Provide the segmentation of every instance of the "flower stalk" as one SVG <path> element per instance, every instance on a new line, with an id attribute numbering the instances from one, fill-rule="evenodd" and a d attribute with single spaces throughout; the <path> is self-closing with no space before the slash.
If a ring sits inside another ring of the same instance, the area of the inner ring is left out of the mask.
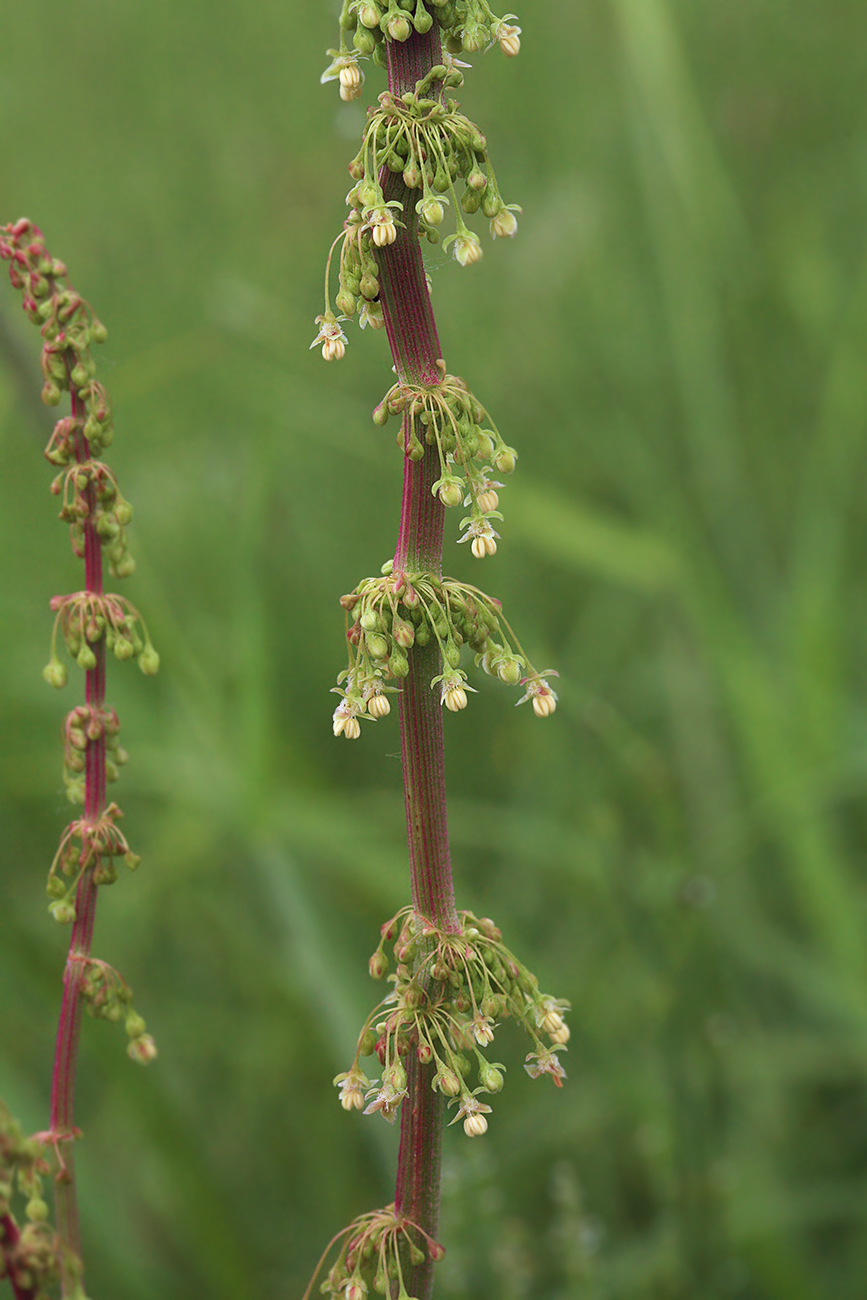
<path id="1" fill-rule="evenodd" d="M 444 240 L 460 266 L 470 266 L 481 257 L 481 243 L 463 219 L 480 211 L 489 220 L 492 238 L 516 235 L 518 209 L 502 202 L 484 135 L 447 94 L 464 83 L 457 52 L 478 52 L 495 43 L 510 58 L 520 50 L 519 28 L 492 14 L 485 0 L 419 0 L 414 11 L 400 0 L 344 0 L 340 44 L 322 80 L 338 80 L 342 99 L 358 98 L 364 80 L 357 59 L 370 57 L 388 71 L 388 87 L 368 114 L 360 151 L 350 164 L 349 215 L 328 259 L 340 246 L 334 314 L 326 271 L 325 313 L 316 320 L 325 360 L 340 360 L 347 341 L 340 325 L 358 313 L 360 325 L 386 330 L 397 379 L 373 412 L 375 425 L 399 415 L 404 474 L 398 538 L 393 559 L 343 597 L 349 664 L 338 678 L 334 734 L 357 740 L 365 723 L 385 720 L 398 694 L 412 904 L 385 922 L 368 970 L 393 986 L 364 1022 L 351 1068 L 335 1078 L 343 1107 L 402 1121 L 394 1202 L 383 1210 L 361 1216 L 333 1241 L 339 1252 L 321 1288 L 336 1300 L 360 1300 L 372 1288 L 397 1300 L 428 1300 L 433 1291 L 434 1265 L 444 1252 L 437 1235 L 444 1117 L 451 1106 L 469 1138 L 485 1134 L 491 1107 L 479 1098 L 503 1088 L 505 1068 L 484 1056 L 500 1020 L 514 1017 L 534 1041 L 525 1068 L 532 1078 L 547 1073 L 558 1087 L 566 1075 L 557 1055 L 570 1037 L 562 1015 L 568 1004 L 540 993 L 536 977 L 506 948 L 495 922 L 456 908 L 447 827 L 443 711 L 462 712 L 472 689 L 460 661 L 467 646 L 482 670 L 523 691 L 540 718 L 552 714 L 557 702 L 546 676 L 533 668 L 496 599 L 441 572 L 446 511 L 462 504 L 470 511 L 460 524 L 475 560 L 496 554 L 500 481 L 493 476 L 514 472 L 517 456 L 464 380 L 448 372 L 437 335 L 420 243 L 438 244 L 446 209 L 453 208 L 455 231 Z M 382 1078 L 373 1082 L 360 1066 L 363 1057 L 378 1060 Z"/>
<path id="2" fill-rule="evenodd" d="M 115 803 L 107 803 L 107 782 L 116 780 L 127 755 L 118 742 L 118 716 L 106 703 L 106 661 L 109 650 L 120 660 L 135 658 L 146 675 L 155 673 L 160 663 L 140 616 L 127 599 L 104 592 L 103 559 L 114 577 L 123 578 L 135 570 L 125 535 L 133 511 L 120 492 L 113 472 L 99 457 L 114 439 L 109 397 L 97 379 L 91 345 L 105 342 L 106 329 L 68 282 L 66 266 L 48 253 L 40 230 L 26 219 L 0 229 L 0 258 L 9 262 L 10 281 L 22 292 L 24 312 L 42 331 L 43 402 L 55 407 L 65 391 L 70 395 L 71 413 L 57 421 L 45 454 L 58 472 L 51 489 L 63 501 L 59 517 L 69 525 L 73 553 L 84 562 L 84 590 L 51 600 L 56 615 L 46 679 L 54 687 L 64 687 L 69 673 L 57 650 L 59 636 L 85 675 L 85 702 L 68 713 L 64 725 L 64 780 L 69 801 L 82 806 L 82 815 L 67 825 L 48 875 L 49 909 L 58 923 L 71 925 L 53 1069 L 49 1128 L 27 1142 L 6 1112 L 0 1107 L 0 1167 L 6 1196 L 0 1197 L 0 1243 L 4 1265 L 16 1295 L 40 1300 L 58 1275 L 64 1300 L 84 1300 L 83 1273 L 73 1145 L 79 1133 L 75 1125 L 75 1083 L 83 1011 L 108 1020 L 125 1020 L 130 1058 L 146 1065 L 157 1051 L 142 1018 L 132 1009 L 132 991 L 117 971 L 91 955 L 98 890 L 117 880 L 116 857 L 133 870 L 139 863 L 117 823 L 123 815 Z M 47 1226 L 48 1209 L 40 1194 L 41 1176 L 54 1172 L 55 1234 Z M 28 1197 L 25 1229 L 19 1229 L 9 1207 L 13 1185 Z"/>

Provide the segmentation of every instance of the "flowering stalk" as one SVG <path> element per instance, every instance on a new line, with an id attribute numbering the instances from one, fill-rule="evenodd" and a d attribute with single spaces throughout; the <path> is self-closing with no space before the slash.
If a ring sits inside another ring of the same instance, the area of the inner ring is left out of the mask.
<path id="1" fill-rule="evenodd" d="M 90 344 L 105 341 L 105 328 L 67 281 L 66 267 L 47 252 L 41 232 L 26 219 L 0 229 L 0 258 L 10 262 L 10 282 L 23 293 L 23 309 L 42 332 L 43 401 L 53 406 L 69 391 L 72 414 L 57 421 L 45 454 L 58 471 L 51 490 L 63 501 L 59 517 L 70 525 L 72 550 L 84 563 L 84 589 L 50 601 L 56 616 L 45 680 L 59 689 L 69 674 L 58 653 L 58 633 L 85 674 L 85 702 L 68 713 L 64 725 L 64 781 L 69 799 L 84 811 L 65 828 L 49 872 L 47 888 L 54 920 L 72 925 L 53 1069 L 50 1127 L 38 1135 L 35 1150 L 50 1149 L 54 1160 L 56 1238 L 49 1238 L 39 1179 L 50 1167 L 21 1137 L 11 1118 L 0 1110 L 0 1166 L 5 1163 L 9 1176 L 0 1181 L 0 1246 L 16 1295 L 42 1297 L 46 1286 L 59 1274 L 63 1296 L 83 1300 L 82 1267 L 73 1147 L 79 1133 L 74 1124 L 74 1094 L 82 1011 L 114 1021 L 125 1018 L 130 1058 L 146 1065 L 157 1051 L 141 1017 L 132 1009 L 130 988 L 116 970 L 91 955 L 97 892 L 118 878 L 113 859 L 121 856 L 130 870 L 139 864 L 118 824 L 123 814 L 115 802 L 107 803 L 106 789 L 128 757 L 118 742 L 118 716 L 105 702 L 107 650 L 120 660 L 136 658 L 143 673 L 154 675 L 160 662 L 139 614 L 127 599 L 103 591 L 103 551 L 113 577 L 126 577 L 135 567 L 127 548 L 126 529 L 133 515 L 110 467 L 97 457 L 113 440 L 109 398 L 97 378 Z M 9 1210 L 13 1172 L 27 1198 L 28 1225 L 20 1232 Z"/>
<path id="2" fill-rule="evenodd" d="M 539 993 L 537 980 L 506 947 L 494 922 L 455 908 L 447 829 L 442 710 L 465 710 L 471 689 L 460 663 L 464 644 L 474 651 L 476 666 L 523 691 L 540 718 L 553 713 L 557 701 L 545 675 L 533 669 L 496 600 L 476 587 L 441 574 L 445 510 L 462 504 L 470 510 L 460 526 L 476 560 L 497 552 L 498 474 L 510 475 L 518 457 L 463 379 L 448 372 L 441 354 L 419 242 L 438 243 L 446 208 L 453 205 L 456 229 L 443 243 L 463 267 L 479 261 L 482 246 L 461 215 L 483 211 L 494 237 L 515 235 L 518 221 L 500 196 L 484 135 L 445 93 L 463 84 L 459 51 L 477 52 L 496 42 L 509 57 L 520 51 L 519 27 L 494 16 L 482 0 L 344 0 L 340 44 L 322 80 L 339 80 L 341 98 L 356 99 L 364 84 L 358 58 L 370 57 L 388 70 L 388 88 L 369 112 L 360 150 L 350 166 L 349 216 L 328 257 L 324 311 L 316 340 L 326 361 L 341 359 L 348 341 L 340 325 L 358 312 L 361 327 L 386 328 L 397 378 L 373 413 L 377 426 L 400 414 L 398 443 L 404 458 L 403 496 L 396 552 L 380 571 L 343 596 L 349 663 L 338 679 L 334 734 L 358 739 L 362 721 L 380 721 L 391 712 L 390 695 L 398 694 L 412 902 L 383 925 L 369 974 L 381 980 L 394 958 L 393 988 L 370 1014 L 359 1036 L 352 1068 L 336 1078 L 342 1106 L 402 1122 L 394 1204 L 356 1220 L 334 1240 L 343 1242 L 321 1289 L 337 1299 L 361 1300 L 371 1287 L 398 1300 L 432 1295 L 433 1267 L 444 1251 L 436 1241 L 443 1118 L 448 1104 L 470 1138 L 485 1134 L 491 1109 L 478 1096 L 502 1089 L 504 1067 L 484 1057 L 498 1020 L 515 1016 L 534 1040 L 525 1068 L 533 1076 L 548 1074 L 559 1087 L 565 1075 L 556 1053 L 568 1041 L 563 1002 Z M 337 315 L 330 300 L 331 262 L 339 247 Z M 377 1057 L 383 1077 L 373 1084 L 359 1064 L 367 1056 Z"/>

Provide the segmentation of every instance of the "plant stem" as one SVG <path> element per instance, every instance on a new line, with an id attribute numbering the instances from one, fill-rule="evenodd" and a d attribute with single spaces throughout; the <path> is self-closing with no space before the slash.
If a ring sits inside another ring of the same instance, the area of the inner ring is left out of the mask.
<path id="1" fill-rule="evenodd" d="M 447 828 L 442 710 L 438 694 L 429 684 L 442 670 L 438 646 L 414 647 L 400 699 L 399 712 L 413 907 L 442 929 L 458 933 Z M 415 209 L 416 194 L 405 186 L 401 175 L 384 169 L 381 180 L 386 200 L 399 199 L 404 208 L 396 242 L 377 251 L 381 304 L 398 380 L 429 385 L 441 382 L 440 349 L 424 272 Z M 395 1199 L 396 1209 L 434 1238 L 438 1227 L 444 1098 L 432 1089 L 433 1065 L 421 1065 L 413 1055 L 407 1061 L 408 1093 L 401 1108 L 401 1132 Z M 444 507 L 430 490 L 440 473 L 436 447 L 428 447 L 420 462 L 405 458 L 402 508 L 393 572 L 441 574 Z M 424 36 L 413 32 L 406 42 L 387 41 L 389 90 L 397 96 L 413 88 L 442 57 L 437 22 Z M 432 1295 L 434 1262 L 428 1255 L 422 1264 L 405 1266 L 404 1279 L 411 1296 L 426 1300 Z"/>
<path id="2" fill-rule="evenodd" d="M 97 892 L 92 865 L 81 876 L 76 897 L 76 912 L 65 971 L 52 1084 L 50 1134 L 60 1165 L 55 1184 L 56 1225 L 62 1244 L 62 1297 L 73 1296 L 81 1285 L 81 1251 L 73 1147 L 75 1137 L 74 1116 L 75 1081 L 83 1003 L 81 992 L 92 941 Z M 104 734 L 88 744 L 86 752 L 84 822 L 94 824 L 104 812 L 106 784 Z M 85 587 L 90 593 L 103 594 L 101 541 L 91 521 L 85 524 Z M 92 646 L 97 665 L 86 673 L 86 703 L 97 712 L 102 710 L 105 697 L 105 642 L 102 638 Z M 84 413 L 72 384 L 72 416 L 80 421 L 76 441 L 76 459 L 80 464 L 90 459 L 90 449 L 82 430 Z M 93 517 L 96 503 L 92 482 L 85 492 L 89 519 Z M 82 834 L 82 856 L 89 854 L 87 836 Z"/>

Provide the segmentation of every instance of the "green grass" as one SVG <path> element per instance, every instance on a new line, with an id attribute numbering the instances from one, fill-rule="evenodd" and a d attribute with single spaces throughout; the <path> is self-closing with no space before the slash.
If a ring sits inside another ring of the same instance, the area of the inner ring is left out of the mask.
<path id="1" fill-rule="evenodd" d="M 550 991 L 574 1001 L 568 1086 L 560 1093 L 524 1075 L 518 1037 L 501 1034 L 509 1078 L 483 1142 L 447 1137 L 441 1295 L 513 1300 L 859 1300 L 867 1267 L 867 961 L 864 954 L 864 550 L 867 126 L 854 2 L 611 0 L 526 8 L 521 58 L 478 57 L 461 104 L 486 129 L 505 199 L 525 207 L 519 236 L 466 272 L 431 253 L 435 305 L 448 367 L 466 376 L 522 459 L 503 497 L 502 550 L 481 570 L 447 539 L 446 567 L 500 595 L 534 661 L 561 669 L 560 710 L 543 725 L 488 682 L 446 729 L 459 902 L 495 918 Z M 141 606 L 164 662 L 155 682 L 119 665 L 108 684 L 132 759 L 117 792 L 142 869 L 102 899 L 95 950 L 126 973 L 162 1052 L 151 1071 L 136 1071 L 111 1026 L 87 1023 L 80 1079 L 84 1229 L 93 1298 L 298 1297 L 321 1245 L 352 1216 L 391 1197 L 394 1133 L 339 1109 L 330 1078 L 348 1065 L 354 1028 L 375 993 L 364 972 L 382 919 L 407 900 L 396 722 L 392 719 L 348 746 L 330 736 L 331 686 L 342 664 L 340 596 L 392 551 L 401 471 L 392 438 L 369 420 L 391 377 L 384 339 L 352 331 L 346 361 L 327 369 L 310 351 L 325 251 L 339 225 L 358 113 L 317 82 L 334 31 L 330 4 L 30 2 L 5 15 L 0 65 L 4 221 L 30 215 L 110 329 L 103 376 L 115 399 L 118 435 L 111 459 L 136 510 L 129 597 Z M 45 914 L 42 883 L 64 817 L 57 726 L 78 695 L 45 688 L 50 596 L 78 583 L 40 453 L 51 419 L 37 404 L 37 339 L 8 288 L 1 299 L 0 430 L 3 471 L 0 714 L 0 1092 L 32 1130 L 44 1126 L 65 937 Z"/>

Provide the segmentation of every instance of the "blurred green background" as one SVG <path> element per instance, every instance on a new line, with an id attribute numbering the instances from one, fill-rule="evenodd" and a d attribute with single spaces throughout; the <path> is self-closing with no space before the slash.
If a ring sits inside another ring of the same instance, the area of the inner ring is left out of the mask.
<path id="1" fill-rule="evenodd" d="M 522 459 L 504 494 L 501 551 L 478 567 L 449 530 L 445 568 L 500 595 L 535 663 L 561 669 L 559 712 L 544 724 L 485 678 L 466 713 L 445 719 L 458 900 L 496 919 L 547 990 L 574 1002 L 568 1086 L 560 1093 L 522 1072 L 524 1044 L 508 1026 L 497 1039 L 511 1078 L 482 1141 L 448 1130 L 438 1295 L 455 1299 L 856 1300 L 867 1276 L 867 957 L 864 945 L 864 430 L 867 419 L 867 114 L 860 0 L 537 0 L 524 7 L 522 57 L 478 56 L 460 102 L 487 134 L 506 201 L 524 205 L 520 231 L 466 271 L 431 249 L 435 309 L 448 368 L 466 376 Z M 80 1074 L 80 1166 L 89 1290 L 95 1300 L 298 1298 L 324 1242 L 354 1215 L 391 1199 L 396 1132 L 340 1110 L 330 1079 L 349 1065 L 356 1027 L 377 993 L 365 974 L 380 922 L 408 898 L 396 720 L 367 728 L 357 745 L 332 739 L 330 687 L 343 664 L 341 595 L 391 554 L 402 471 L 392 435 L 369 420 L 392 375 L 384 336 L 355 330 L 339 367 L 310 352 L 327 247 L 338 230 L 362 111 L 317 82 L 337 30 L 333 3 L 223 0 L 32 0 L 4 9 L 0 69 L 0 221 L 30 215 L 110 329 L 101 372 L 114 398 L 118 436 L 110 458 L 137 512 L 132 538 L 140 569 L 123 589 L 143 610 L 164 663 L 155 682 L 119 665 L 109 679 L 131 761 L 116 789 L 142 869 L 101 899 L 95 951 L 127 974 L 162 1055 L 148 1072 L 126 1061 L 121 1030 L 87 1021 Z M 44 686 L 52 595 L 80 585 L 40 453 L 53 419 L 38 403 L 38 338 L 7 284 L 0 297 L 0 432 L 3 468 L 0 715 L 0 1092 L 30 1130 L 44 1127 L 66 934 L 47 918 L 42 883 L 65 817 L 57 728 L 79 685 L 59 696 Z M 373 68 L 364 103 L 385 85 Z"/>

